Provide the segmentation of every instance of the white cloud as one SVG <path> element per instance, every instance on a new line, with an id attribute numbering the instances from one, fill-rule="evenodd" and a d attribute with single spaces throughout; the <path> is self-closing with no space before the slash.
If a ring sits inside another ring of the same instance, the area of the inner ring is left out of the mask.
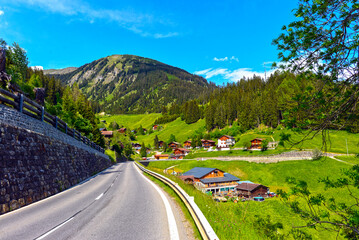
<path id="1" fill-rule="evenodd" d="M 216 61 L 228 61 L 228 57 L 220 58 L 214 57 L 213 60 Z"/>
<path id="2" fill-rule="evenodd" d="M 156 24 L 162 26 L 166 25 L 171 21 L 166 21 L 157 16 L 155 16 L 148 14 L 138 13 L 134 11 L 129 11 L 106 9 L 99 9 L 91 7 L 89 4 L 81 0 L 12 0 L 11 3 L 21 5 L 25 5 L 42 9 L 49 12 L 61 14 L 67 16 L 75 16 L 81 19 L 86 19 L 89 23 L 93 23 L 97 20 L 105 20 L 116 23 L 121 27 L 140 35 L 144 37 L 163 38 L 173 37 L 179 35 L 177 32 L 151 32 L 147 30 L 141 30 L 144 29 L 152 29 L 151 27 Z"/>
<path id="3" fill-rule="evenodd" d="M 239 62 L 239 59 L 236 57 L 235 56 L 229 57 L 225 56 L 227 57 L 220 58 L 214 57 L 213 60 L 219 62 L 230 61 L 230 62 L 234 61 Z"/>
<path id="4" fill-rule="evenodd" d="M 233 55 L 230 59 L 232 62 L 232 60 L 235 61 L 239 62 L 239 59 L 234 56 Z"/>
<path id="5" fill-rule="evenodd" d="M 194 72 L 194 74 L 201 75 L 203 76 L 207 79 L 209 79 L 216 76 L 222 76 L 223 79 L 229 80 L 234 82 L 239 80 L 245 77 L 246 78 L 250 78 L 254 76 L 254 75 L 259 76 L 264 79 L 266 74 L 267 79 L 275 70 L 273 69 L 269 71 L 265 72 L 260 72 L 254 71 L 250 68 L 241 68 L 234 70 L 229 70 L 225 68 L 220 68 L 214 69 L 210 68 L 203 70 Z"/>
<path id="6" fill-rule="evenodd" d="M 4 11 L 0 10 L 0 16 L 3 15 L 4 15 Z"/>

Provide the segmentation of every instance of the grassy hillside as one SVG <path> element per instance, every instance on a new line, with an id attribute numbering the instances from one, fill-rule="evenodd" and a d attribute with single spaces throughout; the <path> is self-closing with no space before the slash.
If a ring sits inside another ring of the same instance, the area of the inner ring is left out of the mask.
<path id="1" fill-rule="evenodd" d="M 346 131 L 333 130 L 329 131 L 329 139 L 327 149 L 328 152 L 345 153 L 347 152 L 346 147 L 346 142 L 347 140 L 348 149 L 349 153 L 359 153 L 359 134 L 349 133 Z M 291 134 L 291 141 L 296 142 L 300 141 L 309 131 L 304 131 L 301 133 L 299 133 L 287 130 L 275 130 L 270 134 L 263 134 L 256 130 L 251 130 L 235 137 L 240 139 L 235 146 L 238 147 L 243 147 L 244 143 L 245 142 L 257 137 L 267 139 L 270 141 L 280 141 L 280 134 L 283 132 Z M 316 149 L 314 148 L 322 149 L 322 135 L 319 134 L 311 140 L 307 140 L 297 145 L 292 146 L 288 143 L 284 144 L 286 148 L 299 149 Z"/>
<path id="2" fill-rule="evenodd" d="M 161 114 L 159 113 L 153 113 L 149 114 L 128 114 L 116 115 L 100 117 L 100 120 L 105 120 L 107 125 L 114 121 L 118 123 L 121 127 L 121 125 L 127 128 L 134 129 L 139 127 L 142 125 L 143 128 L 149 129 L 153 126 L 154 122 Z"/>
<path id="3" fill-rule="evenodd" d="M 146 145 L 151 144 L 152 146 L 155 135 L 158 135 L 159 140 L 168 141 L 171 134 L 175 135 L 178 142 L 182 143 L 192 136 L 196 131 L 204 133 L 205 131 L 205 120 L 201 119 L 197 123 L 191 124 L 187 124 L 179 118 L 175 120 L 175 121 L 161 125 L 162 129 L 151 134 L 137 136 L 136 142 L 145 142 Z M 359 153 L 359 134 L 349 133 L 345 131 L 331 130 L 327 148 L 327 152 L 345 153 L 347 152 L 346 145 L 346 141 L 348 146 L 348 151 L 355 154 Z M 238 140 L 234 147 L 243 148 L 244 143 L 258 137 L 259 138 L 267 139 L 270 141 L 280 141 L 280 133 L 289 133 L 293 142 L 301 140 L 307 133 L 307 131 L 299 133 L 283 129 L 284 130 L 275 129 L 267 132 L 259 129 L 257 129 L 233 136 Z M 137 128 L 141 125 L 148 130 L 151 129 L 156 119 L 162 115 L 159 113 L 148 114 L 116 115 L 101 117 L 100 120 L 106 120 L 107 125 L 114 121 L 115 121 L 119 124 L 131 129 Z M 300 144 L 292 146 L 288 143 L 285 144 L 285 147 L 279 146 L 277 150 L 279 151 L 285 151 L 291 149 L 322 149 L 322 137 L 320 134 L 315 137 Z M 221 156 L 221 153 L 209 153 L 205 152 L 201 152 L 199 157 L 204 157 Z M 228 155 L 233 155 L 236 153 L 243 156 L 242 151 L 234 151 Z M 269 154 L 274 154 L 278 152 L 266 152 Z M 212 138 L 212 140 L 217 140 L 216 138 Z"/>
<path id="4" fill-rule="evenodd" d="M 161 124 L 162 129 L 158 131 L 154 131 L 152 134 L 142 135 L 137 135 L 136 142 L 142 143 L 143 141 L 146 145 L 150 144 L 153 145 L 153 141 L 156 135 L 158 135 L 159 140 L 165 141 L 167 142 L 171 134 L 175 135 L 177 141 L 182 143 L 195 133 L 196 130 L 204 131 L 205 124 L 205 120 L 201 119 L 197 122 L 193 124 L 187 124 L 178 117 L 175 121 L 165 124 Z M 115 121 L 119 124 L 131 129 L 137 128 L 142 124 L 142 128 L 151 129 L 155 121 L 162 114 L 154 113 L 150 114 L 126 115 L 116 115 L 105 117 L 99 118 L 102 120 L 106 120 L 107 124 Z"/>
<path id="5" fill-rule="evenodd" d="M 230 173 L 244 180 L 249 180 L 270 187 L 271 192 L 281 188 L 282 189 L 288 190 L 289 186 L 286 182 L 286 177 L 293 177 L 307 181 L 310 190 L 315 193 L 322 193 L 326 196 L 334 196 L 338 201 L 348 202 L 346 189 L 330 189 L 325 192 L 323 184 L 318 183 L 318 178 L 329 176 L 332 178 L 340 177 L 341 170 L 351 166 L 328 158 L 322 158 L 321 160 L 313 161 L 292 161 L 268 164 L 261 164 L 238 161 L 183 161 L 151 162 L 148 167 L 164 174 L 162 170 L 170 166 L 176 165 L 176 169 L 186 171 L 194 167 L 215 167 Z M 175 177 L 169 176 L 180 184 L 190 195 L 195 197 L 195 200 L 203 212 L 218 235 L 220 239 L 265 239 L 254 227 L 255 218 L 254 215 L 259 215 L 263 217 L 270 215 L 273 222 L 281 222 L 284 226 L 282 233 L 287 233 L 291 230 L 291 226 L 298 226 L 304 223 L 297 215 L 295 215 L 277 198 L 268 199 L 263 202 L 244 202 L 234 203 L 230 202 L 224 203 L 216 203 L 207 196 L 196 190 L 191 185 L 186 185 Z M 317 231 L 313 229 L 304 229 L 312 235 L 313 239 L 334 239 L 336 235 L 330 232 L 324 231 Z M 357 189 L 355 194 L 359 194 Z"/>

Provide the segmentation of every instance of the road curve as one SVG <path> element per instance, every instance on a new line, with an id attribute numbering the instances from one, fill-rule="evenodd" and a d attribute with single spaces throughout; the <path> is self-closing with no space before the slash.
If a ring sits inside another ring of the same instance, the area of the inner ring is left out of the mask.
<path id="1" fill-rule="evenodd" d="M 165 194 L 165 198 L 168 199 L 175 218 L 175 228 L 170 228 L 168 214 L 162 197 L 152 184 L 143 176 L 131 162 L 116 164 L 92 178 L 70 189 L 46 199 L 7 214 L 0 216 L 0 239 L 119 239 L 187 239 L 192 237 L 187 235 L 187 228 L 172 200 Z M 178 229 L 178 235 L 172 233 Z"/>

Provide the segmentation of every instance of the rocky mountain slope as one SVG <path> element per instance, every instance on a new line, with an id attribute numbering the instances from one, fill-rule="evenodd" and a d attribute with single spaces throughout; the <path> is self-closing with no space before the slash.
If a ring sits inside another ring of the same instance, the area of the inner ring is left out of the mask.
<path id="1" fill-rule="evenodd" d="M 92 62 L 84 65 L 78 68 L 73 68 L 65 70 L 49 71 L 44 73 L 60 79 L 65 83 L 69 85 L 78 84 L 79 87 L 88 98 L 94 102 L 97 111 L 105 111 L 109 113 L 133 113 L 156 112 L 160 111 L 163 106 L 174 103 L 181 104 L 186 101 L 197 98 L 201 95 L 207 95 L 216 87 L 214 83 L 209 83 L 202 77 L 189 73 L 184 70 L 164 64 L 155 60 L 131 55 L 112 55 Z"/>

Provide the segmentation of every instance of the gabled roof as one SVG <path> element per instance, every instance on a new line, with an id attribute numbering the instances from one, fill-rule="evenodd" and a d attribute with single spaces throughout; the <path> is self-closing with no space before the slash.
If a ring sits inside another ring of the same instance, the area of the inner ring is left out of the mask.
<path id="1" fill-rule="evenodd" d="M 180 145 L 180 143 L 176 142 L 172 142 L 167 145 L 173 144 Z"/>
<path id="2" fill-rule="evenodd" d="M 191 151 L 185 148 L 177 148 L 172 151 L 174 151 L 179 150 L 185 152 L 189 152 Z"/>
<path id="3" fill-rule="evenodd" d="M 183 143 L 191 143 L 193 141 L 190 140 L 188 140 Z"/>
<path id="4" fill-rule="evenodd" d="M 102 131 L 101 134 L 105 136 L 112 136 L 113 135 L 113 131 Z"/>
<path id="5" fill-rule="evenodd" d="M 201 140 L 203 144 L 205 142 L 211 143 L 215 143 L 215 141 L 211 140 Z"/>
<path id="6" fill-rule="evenodd" d="M 193 175 L 196 178 L 200 178 L 217 169 L 218 168 L 206 168 L 200 167 L 196 167 L 182 174 L 185 176 Z"/>
<path id="7" fill-rule="evenodd" d="M 256 138 L 250 141 L 251 142 L 257 140 L 263 141 L 265 139 L 260 138 Z"/>
<path id="8" fill-rule="evenodd" d="M 228 173 L 224 173 L 224 177 L 208 178 L 202 179 L 200 180 L 201 182 L 206 184 L 207 183 L 217 183 L 226 182 L 237 181 L 241 180 L 239 178 Z"/>
<path id="9" fill-rule="evenodd" d="M 234 139 L 234 137 L 228 135 L 224 135 L 219 138 L 221 138 L 225 137 L 229 139 Z"/>
<path id="10" fill-rule="evenodd" d="M 252 191 L 261 186 L 265 187 L 267 187 L 260 184 L 251 183 L 243 182 L 239 184 L 236 188 L 240 190 L 251 191 Z"/>

